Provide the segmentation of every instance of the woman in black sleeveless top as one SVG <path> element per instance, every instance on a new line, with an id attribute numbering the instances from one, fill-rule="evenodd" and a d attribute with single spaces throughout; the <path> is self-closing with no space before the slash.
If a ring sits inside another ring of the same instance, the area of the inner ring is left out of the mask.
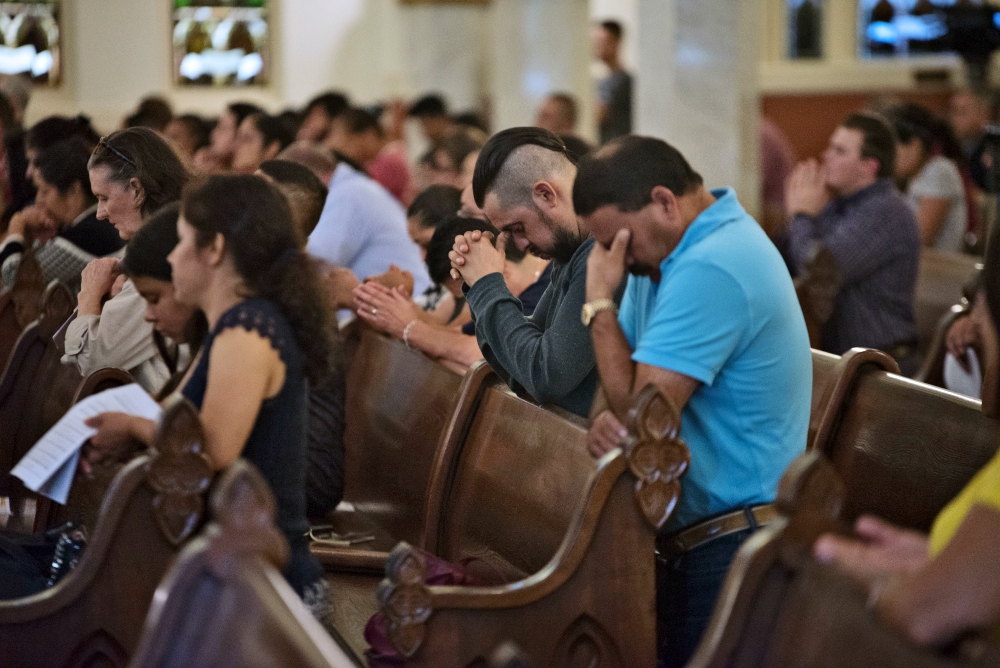
<path id="1" fill-rule="evenodd" d="M 309 259 L 298 247 L 287 204 L 281 194 L 264 180 L 253 176 L 215 176 L 196 185 L 185 194 L 178 226 L 179 243 L 170 255 L 176 299 L 205 312 L 210 329 L 192 369 L 181 385 L 181 392 L 200 409 L 207 451 L 216 470 L 224 468 L 241 456 L 255 464 L 271 487 L 277 502 L 277 522 L 291 546 L 291 557 L 284 576 L 315 612 L 327 601 L 321 567 L 308 552 L 305 490 L 307 379 L 318 382 L 329 372 L 331 354 L 326 329 L 327 308 L 319 279 Z M 99 431 L 91 441 L 98 451 L 129 436 L 150 443 L 156 425 L 140 418 L 112 413 L 95 417 L 90 424 Z"/>

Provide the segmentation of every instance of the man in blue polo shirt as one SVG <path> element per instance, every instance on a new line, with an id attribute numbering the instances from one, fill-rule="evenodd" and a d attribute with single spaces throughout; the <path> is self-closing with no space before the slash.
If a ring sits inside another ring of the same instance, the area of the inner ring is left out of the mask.
<path id="1" fill-rule="evenodd" d="M 691 450 L 691 467 L 683 479 L 680 505 L 657 541 L 667 575 L 658 585 L 657 604 L 662 640 L 659 654 L 663 666 L 684 665 L 697 645 L 730 562 L 740 544 L 759 526 L 771 519 L 778 480 L 794 457 L 804 450 L 810 409 L 812 367 L 807 331 L 784 260 L 755 220 L 744 211 L 732 189 L 708 190 L 680 153 L 658 139 L 630 136 L 614 141 L 580 163 L 574 187 L 574 207 L 596 240 L 588 261 L 584 322 L 590 326 L 602 385 L 611 410 L 596 416 L 588 444 L 596 457 L 620 444 L 628 407 L 642 388 L 653 382 L 681 411 L 681 436 Z M 610 299 L 626 270 L 631 274 L 618 316 Z"/>

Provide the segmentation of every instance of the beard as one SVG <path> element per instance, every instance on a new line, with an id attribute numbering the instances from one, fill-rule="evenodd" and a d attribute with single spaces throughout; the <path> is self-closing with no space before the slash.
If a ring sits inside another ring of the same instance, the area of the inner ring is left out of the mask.
<path id="1" fill-rule="evenodd" d="M 559 264 L 568 264 L 577 250 L 582 244 L 583 240 L 573 233 L 556 225 L 553 220 L 538 209 L 539 218 L 553 234 L 553 242 L 549 247 L 543 248 L 530 243 L 526 251 L 544 259 L 551 259 Z"/>

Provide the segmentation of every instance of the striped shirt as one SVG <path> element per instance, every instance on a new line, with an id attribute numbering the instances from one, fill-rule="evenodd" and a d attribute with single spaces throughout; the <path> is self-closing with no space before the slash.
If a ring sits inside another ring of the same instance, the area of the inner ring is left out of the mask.
<path id="1" fill-rule="evenodd" d="M 833 200 L 815 217 L 797 213 L 789 223 L 789 254 L 794 274 L 801 272 L 814 244 L 825 246 L 836 259 L 842 282 L 833 313 L 823 332 L 822 349 L 838 355 L 856 346 L 887 350 L 896 344 L 915 342 L 917 337 L 914 315 L 914 294 L 921 248 L 919 228 L 913 213 L 902 196 L 888 179 L 881 179 L 851 195 Z"/>

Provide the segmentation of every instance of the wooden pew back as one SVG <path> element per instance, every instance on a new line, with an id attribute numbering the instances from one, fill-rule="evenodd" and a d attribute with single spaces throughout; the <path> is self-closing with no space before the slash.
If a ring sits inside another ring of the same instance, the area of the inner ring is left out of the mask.
<path id="1" fill-rule="evenodd" d="M 518 398 L 500 385 L 485 390 L 462 448 L 444 507 L 449 510 L 442 519 L 441 556 L 454 562 L 469 558 L 514 567 L 523 576 L 540 570 L 557 551 L 597 464 L 585 448 L 587 431 L 581 420 L 573 421 Z"/>
<path id="2" fill-rule="evenodd" d="M 77 568 L 50 589 L 23 599 L 0 601 L 0 668 L 31 666 L 125 666 L 141 635 L 142 622 L 159 581 L 186 540 L 198 530 L 204 513 L 204 495 L 212 478 L 211 465 L 202 451 L 202 432 L 196 409 L 188 402 L 176 396 L 164 412 L 155 440 L 153 453 L 135 458 L 120 470 L 106 494 L 99 518 Z"/>
<path id="3" fill-rule="evenodd" d="M 14 283 L 11 288 L 0 293 L 0 364 L 6 362 L 20 335 L 28 325 L 39 317 L 43 295 L 46 288 L 41 268 L 33 252 L 29 250 L 23 254 L 16 273 Z"/>
<path id="4" fill-rule="evenodd" d="M 833 387 L 837 376 L 839 357 L 813 348 L 812 355 L 813 375 L 810 416 L 807 441 L 807 448 L 811 448 L 825 407 L 829 400 L 829 394 Z"/>
<path id="5" fill-rule="evenodd" d="M 963 298 L 962 289 L 971 277 L 982 260 L 969 255 L 925 249 L 921 254 L 918 277 L 915 292 L 915 316 L 921 348 L 928 346 L 934 335 L 935 330 L 941 318 L 951 307 Z"/>
<path id="6" fill-rule="evenodd" d="M 134 668 L 208 667 L 231 666 L 243 668 L 337 668 L 357 665 L 329 637 L 278 571 L 287 562 L 288 548 L 284 538 L 274 525 L 275 507 L 273 495 L 258 471 L 245 460 L 239 460 L 222 475 L 211 497 L 213 522 L 187 545 L 158 588 L 146 619 L 145 632 L 130 665 Z"/>
<path id="7" fill-rule="evenodd" d="M 426 509 L 427 484 L 432 475 L 439 443 L 449 422 L 463 377 L 417 352 L 407 350 L 403 344 L 368 330 L 362 336 L 358 350 L 354 354 L 347 380 L 345 443 L 345 499 L 398 538 L 416 543 L 423 541 L 420 533 Z"/>

